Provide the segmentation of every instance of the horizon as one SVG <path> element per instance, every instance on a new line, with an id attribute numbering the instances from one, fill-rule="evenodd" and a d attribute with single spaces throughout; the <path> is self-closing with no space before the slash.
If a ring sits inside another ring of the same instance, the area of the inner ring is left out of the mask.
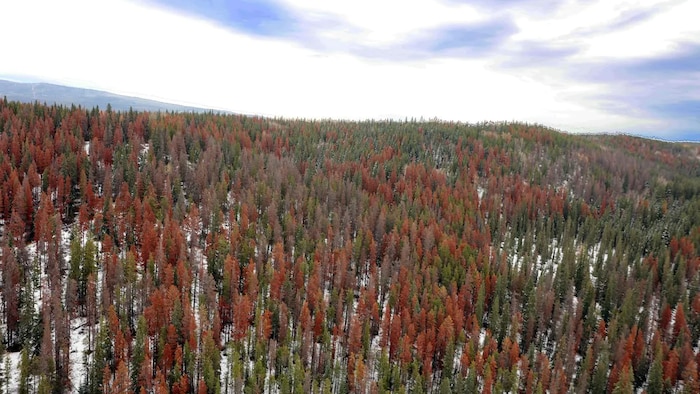
<path id="1" fill-rule="evenodd" d="M 700 135 L 694 134 L 688 139 L 671 139 L 650 135 L 645 135 L 619 131 L 578 133 L 552 127 L 546 124 L 534 122 L 527 122 L 516 120 L 485 120 L 474 122 L 433 118 L 428 119 L 422 118 L 385 118 L 379 119 L 375 118 L 355 119 L 329 118 L 306 118 L 275 116 L 269 116 L 252 113 L 239 113 L 214 108 L 198 107 L 189 107 L 185 105 L 170 102 L 147 99 L 136 96 L 127 96 L 100 90 L 60 85 L 49 82 L 24 82 L 0 77 L 0 82 L 5 81 L 29 85 L 36 84 L 50 85 L 64 88 L 93 91 L 128 99 L 146 100 L 165 105 L 171 105 L 175 107 L 180 107 L 184 109 L 172 109 L 171 112 L 190 113 L 199 110 L 207 112 L 211 111 L 217 115 L 227 115 L 255 117 L 281 120 L 319 122 L 327 121 L 338 122 L 354 122 L 358 123 L 371 122 L 426 123 L 435 122 L 439 123 L 473 125 L 494 123 L 499 124 L 522 124 L 529 125 L 568 135 L 597 136 L 622 136 L 638 138 L 670 143 L 683 143 L 700 144 Z M 160 110 L 143 110 L 134 108 L 135 111 L 144 112 L 160 112 Z M 12 101 L 12 100 L 0 92 L 0 96 Z M 50 105 L 50 103 L 37 99 L 38 102 Z M 117 109 L 116 112 L 125 111 Z M 92 107 L 100 108 L 96 105 Z M 63 104 L 56 102 L 58 105 Z"/>
<path id="2" fill-rule="evenodd" d="M 0 64 L 0 78 L 23 82 L 40 82 L 101 91 L 169 103 L 271 117 L 356 120 L 420 118 L 473 123 L 510 120 L 540 124 L 569 133 L 626 134 L 668 141 L 695 142 L 700 138 L 700 31 L 692 16 L 700 13 L 700 3 L 689 1 L 619 2 L 556 2 L 549 0 L 508 1 L 495 7 L 490 2 L 449 0 L 374 3 L 271 0 L 229 2 L 213 0 L 193 4 L 179 0 L 154 0 L 143 3 L 119 0 L 95 4 L 81 0 L 57 4 L 39 0 L 7 5 L 11 16 L 0 32 L 17 38 L 7 44 L 7 60 Z M 44 38 L 48 35 L 79 39 L 48 47 Z M 36 27 L 21 35 L 11 33 L 29 24 Z"/>

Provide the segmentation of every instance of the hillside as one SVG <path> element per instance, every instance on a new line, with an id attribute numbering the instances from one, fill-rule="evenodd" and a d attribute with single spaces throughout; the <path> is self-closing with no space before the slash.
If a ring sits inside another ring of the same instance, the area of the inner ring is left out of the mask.
<path id="1" fill-rule="evenodd" d="M 109 104 L 114 111 L 128 111 L 132 109 L 138 111 L 166 112 L 164 111 L 209 112 L 209 109 L 192 107 L 128 96 L 120 95 L 97 90 L 70 87 L 66 86 L 47 83 L 20 83 L 0 79 L 0 98 L 5 97 L 10 100 L 28 103 L 38 102 L 44 104 L 55 104 L 69 106 L 74 105 L 89 109 L 95 107 L 106 109 Z"/>
<path id="2" fill-rule="evenodd" d="M 700 392 L 700 147 L 625 136 L 569 135 L 535 125 L 515 123 L 377 122 L 302 121 L 230 115 L 101 111 L 0 101 L 0 231 L 2 388 L 6 392 L 340 393 L 565 392 Z"/>

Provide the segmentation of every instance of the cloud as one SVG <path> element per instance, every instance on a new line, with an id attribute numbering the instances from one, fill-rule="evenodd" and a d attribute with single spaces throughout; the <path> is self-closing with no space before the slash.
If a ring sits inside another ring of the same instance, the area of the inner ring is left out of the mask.
<path id="1" fill-rule="evenodd" d="M 656 112 L 665 117 L 670 117 L 668 118 L 677 117 L 682 121 L 687 120 L 689 125 L 694 124 L 695 126 L 700 125 L 700 99 L 696 100 L 682 100 L 669 103 L 650 106 L 651 110 Z"/>
<path id="2" fill-rule="evenodd" d="M 579 37 L 579 41 L 585 38 L 586 50 L 582 51 L 581 56 L 586 58 L 613 59 L 621 59 L 650 58 L 669 55 L 682 49 L 681 45 L 688 42 L 700 43 L 700 26 L 695 15 L 700 14 L 700 3 L 695 1 L 680 1 L 676 2 L 660 1 L 656 5 L 643 9 L 651 13 L 635 23 L 624 24 L 616 29 L 605 29 L 600 33 Z M 611 22 L 613 27 L 618 20 L 613 18 Z M 602 27 L 610 27 L 607 23 Z"/>
<path id="3" fill-rule="evenodd" d="M 152 0 L 151 4 L 159 6 L 186 14 L 208 19 L 216 22 L 225 27 L 255 35 L 266 36 L 285 36 L 300 30 L 300 22 L 288 8 L 271 0 L 237 0 L 233 1 L 219 0 L 200 0 L 196 1 L 180 0 Z"/>
<path id="4" fill-rule="evenodd" d="M 501 0 L 497 1 L 489 0 L 447 0 L 447 3 L 460 5 L 465 4 L 487 11 L 491 13 L 497 12 L 512 11 L 536 13 L 540 15 L 553 13 L 563 6 L 567 3 L 559 0 Z"/>
<path id="5" fill-rule="evenodd" d="M 507 20 L 492 20 L 471 24 L 453 25 L 413 32 L 400 40 L 387 44 L 378 44 L 370 42 L 352 41 L 340 39 L 312 39 L 305 41 L 308 47 L 327 53 L 344 53 L 372 60 L 390 62 L 423 61 L 437 58 L 472 59 L 484 58 L 498 50 L 501 46 L 515 30 L 514 26 L 511 21 Z"/>
<path id="6" fill-rule="evenodd" d="M 565 62 L 570 58 L 579 52 L 582 48 L 571 45 L 565 46 L 534 41 L 521 42 L 507 46 L 500 55 L 495 58 L 499 66 L 512 69 L 525 68 L 538 68 L 559 67 L 566 66 Z"/>
<path id="7" fill-rule="evenodd" d="M 652 18 L 665 8 L 665 7 L 658 6 L 652 7 L 641 9 L 626 10 L 619 15 L 616 20 L 606 26 L 602 29 L 598 30 L 598 32 L 609 32 L 627 28 L 634 26 L 634 25 L 642 23 Z"/>
<path id="8" fill-rule="evenodd" d="M 448 26 L 432 29 L 419 33 L 419 37 L 406 41 L 401 45 L 414 51 L 435 55 L 466 56 L 484 55 L 495 50 L 511 35 L 517 30 L 510 19 L 494 19 L 479 23 Z"/>
<path id="9" fill-rule="evenodd" d="M 659 82 L 665 84 L 672 84 L 678 81 L 698 80 L 700 72 L 700 44 L 685 44 L 680 51 L 665 55 L 651 58 L 635 59 L 616 59 L 572 60 L 569 65 L 569 72 L 574 78 L 591 82 L 617 84 L 624 83 L 635 83 L 644 81 L 648 84 Z"/>
<path id="10" fill-rule="evenodd" d="M 687 134 L 693 129 L 697 140 L 700 136 L 700 74 L 691 68 L 695 59 L 689 55 L 641 61 L 579 63 L 568 61 L 564 71 L 558 74 L 554 67 L 548 75 L 559 85 L 557 90 L 562 100 L 580 103 L 585 107 L 624 117 L 642 120 L 641 124 L 633 122 L 626 124 L 611 126 L 609 130 L 668 138 L 678 131 Z M 534 68 L 535 72 L 547 74 L 542 68 Z M 682 59 L 677 63 L 672 63 L 671 58 Z"/>
<path id="11" fill-rule="evenodd" d="M 601 89 L 589 95 L 586 99 L 617 113 L 625 113 L 664 119 L 673 124 L 685 127 L 695 126 L 700 136 L 700 109 L 698 105 L 700 101 L 700 44 L 683 44 L 683 50 L 663 56 L 645 59 L 621 60 L 617 59 L 591 62 L 572 62 L 568 67 L 570 78 L 579 82 L 600 85 Z"/>
<path id="12" fill-rule="evenodd" d="M 700 123 L 697 116 L 697 102 L 700 98 L 700 28 L 690 20 L 700 11 L 697 2 L 681 1 L 667 1 L 647 2 L 643 6 L 622 2 L 593 2 L 580 9 L 581 3 L 564 6 L 557 11 L 562 17 L 546 18 L 526 14 L 514 17 L 519 30 L 493 58 L 497 68 L 505 71 L 516 72 L 550 86 L 557 91 L 560 99 L 581 104 L 585 107 L 629 119 L 625 125 L 609 125 L 609 130 L 668 137 L 676 133 L 686 133 L 695 130 L 696 139 L 700 137 Z"/>
<path id="13" fill-rule="evenodd" d="M 644 76 L 666 76 L 670 73 L 676 74 L 681 73 L 686 73 L 693 74 L 696 79 L 700 71 L 700 43 L 679 43 L 680 50 L 674 53 L 650 59 L 645 59 L 640 61 L 634 62 L 627 67 L 631 73 L 637 73 Z"/>
<path id="14" fill-rule="evenodd" d="M 401 12 L 395 9 L 362 2 L 327 5 L 323 3 L 302 0 L 293 2 L 266 0 L 257 1 L 247 0 L 229 2 L 224 0 L 208 0 L 193 2 L 185 0 L 152 0 L 151 4 L 166 9 L 212 21 L 232 31 L 287 41 L 324 53 L 346 53 L 377 60 L 400 60 L 423 59 L 434 56 L 465 57 L 482 55 L 496 48 L 517 29 L 509 17 L 487 18 L 464 5 L 446 6 L 437 2 L 411 2 L 399 4 Z"/>
<path id="15" fill-rule="evenodd" d="M 6 3 L 0 35 L 7 37 L 0 74 L 194 105 L 267 115 L 353 119 L 437 117 L 459 121 L 516 120 L 541 123 L 573 132 L 623 132 L 661 136 L 698 130 L 697 114 L 700 88 L 700 28 L 694 16 L 700 14 L 700 2 L 651 0 L 640 6 L 628 0 L 595 0 L 556 2 L 552 0 L 508 0 L 504 2 L 427 0 L 343 1 L 293 0 L 238 1 L 208 0 L 190 3 L 183 0 L 151 0 L 145 4 L 129 0 L 102 1 L 70 0 L 60 3 L 42 0 Z M 60 41 L 62 45 L 47 45 L 47 37 Z"/>

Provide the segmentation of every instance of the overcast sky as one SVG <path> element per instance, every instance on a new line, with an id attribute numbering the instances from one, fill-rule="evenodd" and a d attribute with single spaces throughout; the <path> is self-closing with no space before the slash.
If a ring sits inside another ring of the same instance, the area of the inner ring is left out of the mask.
<path id="1" fill-rule="evenodd" d="M 535 122 L 573 132 L 622 132 L 671 139 L 700 139 L 700 1 L 530 0 L 346 0 L 197 0 L 154 0 L 147 2 L 119 0 L 16 1 L 0 0 L 2 49 L 0 77 L 21 81 L 45 81 L 173 102 L 255 114 L 313 118 L 434 118 L 465 121 L 508 120 Z"/>

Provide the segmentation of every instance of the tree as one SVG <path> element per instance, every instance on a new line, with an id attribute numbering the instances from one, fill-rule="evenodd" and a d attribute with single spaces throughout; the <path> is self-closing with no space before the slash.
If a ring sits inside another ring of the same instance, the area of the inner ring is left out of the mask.
<path id="1" fill-rule="evenodd" d="M 633 376 L 630 365 L 625 365 L 623 368 L 618 380 L 612 392 L 614 394 L 630 394 L 634 392 L 634 389 L 632 379 Z"/>
<path id="2" fill-rule="evenodd" d="M 4 365 L 1 366 L 0 367 L 0 394 L 4 393 L 3 389 L 5 388 L 5 383 L 7 379 L 7 375 L 10 373 L 9 368 L 5 368 L 4 372 L 3 369 Z M 5 349 L 2 339 L 1 341 L 2 336 L 3 338 L 2 331 L 0 328 L 0 359 L 6 358 L 5 357 Z"/>
<path id="3" fill-rule="evenodd" d="M 682 374 L 683 382 L 683 393 L 696 393 L 700 392 L 700 383 L 698 380 L 698 373 L 696 361 L 691 359 L 686 365 L 684 369 Z"/>
<path id="4" fill-rule="evenodd" d="M 88 382 L 87 387 L 89 392 L 100 392 L 103 387 L 104 369 L 108 368 L 112 360 L 112 353 L 109 329 L 104 319 L 101 319 L 96 340 L 96 344 L 91 364 L 88 369 Z"/>
<path id="5" fill-rule="evenodd" d="M 19 368 L 19 385 L 18 390 L 20 394 L 29 394 L 29 384 L 30 366 L 30 362 L 29 353 L 26 346 L 22 348 L 20 359 Z"/>
<path id="6" fill-rule="evenodd" d="M 668 381 L 671 386 L 675 385 L 678 377 L 679 361 L 678 353 L 676 349 L 672 349 L 668 354 L 663 364 L 664 378 L 665 381 Z"/>
<path id="7" fill-rule="evenodd" d="M 49 302 L 43 304 L 42 309 L 43 332 L 42 334 L 41 349 L 39 365 L 41 380 L 46 383 L 49 388 L 51 384 L 55 384 L 55 378 L 54 349 L 54 344 L 52 338 L 52 332 L 50 310 Z M 56 387 L 60 387 L 57 384 Z"/>
<path id="8" fill-rule="evenodd" d="M 662 349 L 660 345 L 658 345 L 655 354 L 654 360 L 650 369 L 648 380 L 648 385 L 647 392 L 650 394 L 660 394 L 664 392 L 663 364 L 662 365 L 663 358 Z"/>
<path id="9" fill-rule="evenodd" d="M 596 365 L 595 370 L 591 384 L 591 391 L 596 393 L 601 392 L 605 392 L 607 388 L 609 365 L 609 358 L 607 349 L 603 348 L 598 359 L 598 363 Z"/>
<path id="10" fill-rule="evenodd" d="M 130 381 L 129 377 L 128 368 L 124 360 L 120 360 L 117 369 L 114 379 L 107 392 L 115 394 L 126 394 L 131 392 L 130 386 Z"/>
<path id="11" fill-rule="evenodd" d="M 250 322 L 251 315 L 253 307 L 252 303 L 247 294 L 241 296 L 239 296 L 234 310 L 234 340 L 239 341 L 243 339 L 247 332 Z"/>
<path id="12" fill-rule="evenodd" d="M 147 348 L 146 350 L 147 342 L 147 328 L 145 319 L 143 315 L 141 315 L 138 320 L 135 340 L 131 356 L 131 388 L 133 392 L 137 392 L 139 387 L 142 387 L 142 383 L 139 379 L 143 365 L 146 359 Z"/>
<path id="13" fill-rule="evenodd" d="M 3 283 L 2 294 L 5 305 L 4 309 L 6 325 L 6 342 L 10 349 L 17 347 L 20 338 L 19 334 L 20 310 L 20 283 L 21 273 L 13 252 L 8 246 L 2 247 L 2 265 L 3 269 L 2 274 Z"/>
<path id="14" fill-rule="evenodd" d="M 217 392 L 222 348 L 230 355 L 226 384 L 236 392 L 482 392 L 629 392 L 630 386 L 650 392 L 697 391 L 697 356 L 693 347 L 700 335 L 700 297 L 696 296 L 700 263 L 700 187 L 696 147 L 622 136 L 581 137 L 517 122 L 466 124 L 436 121 L 313 121 L 192 113 L 143 113 L 0 101 L 0 304 L 2 340 L 13 353 L 25 349 L 28 366 L 24 391 L 62 391 L 69 387 L 71 361 L 76 361 L 70 334 L 78 316 L 88 338 L 84 392 L 125 391 L 144 392 Z M 66 261 L 61 235 L 66 227 L 75 229 Z"/>
<path id="15" fill-rule="evenodd" d="M 218 345 L 214 343 L 211 333 L 208 331 L 203 334 L 203 347 L 202 352 L 203 362 L 203 377 L 207 393 L 212 394 L 218 394 L 220 391 L 220 383 L 219 379 L 220 373 L 220 354 Z M 201 390 L 201 383 L 200 385 L 200 392 Z"/>

